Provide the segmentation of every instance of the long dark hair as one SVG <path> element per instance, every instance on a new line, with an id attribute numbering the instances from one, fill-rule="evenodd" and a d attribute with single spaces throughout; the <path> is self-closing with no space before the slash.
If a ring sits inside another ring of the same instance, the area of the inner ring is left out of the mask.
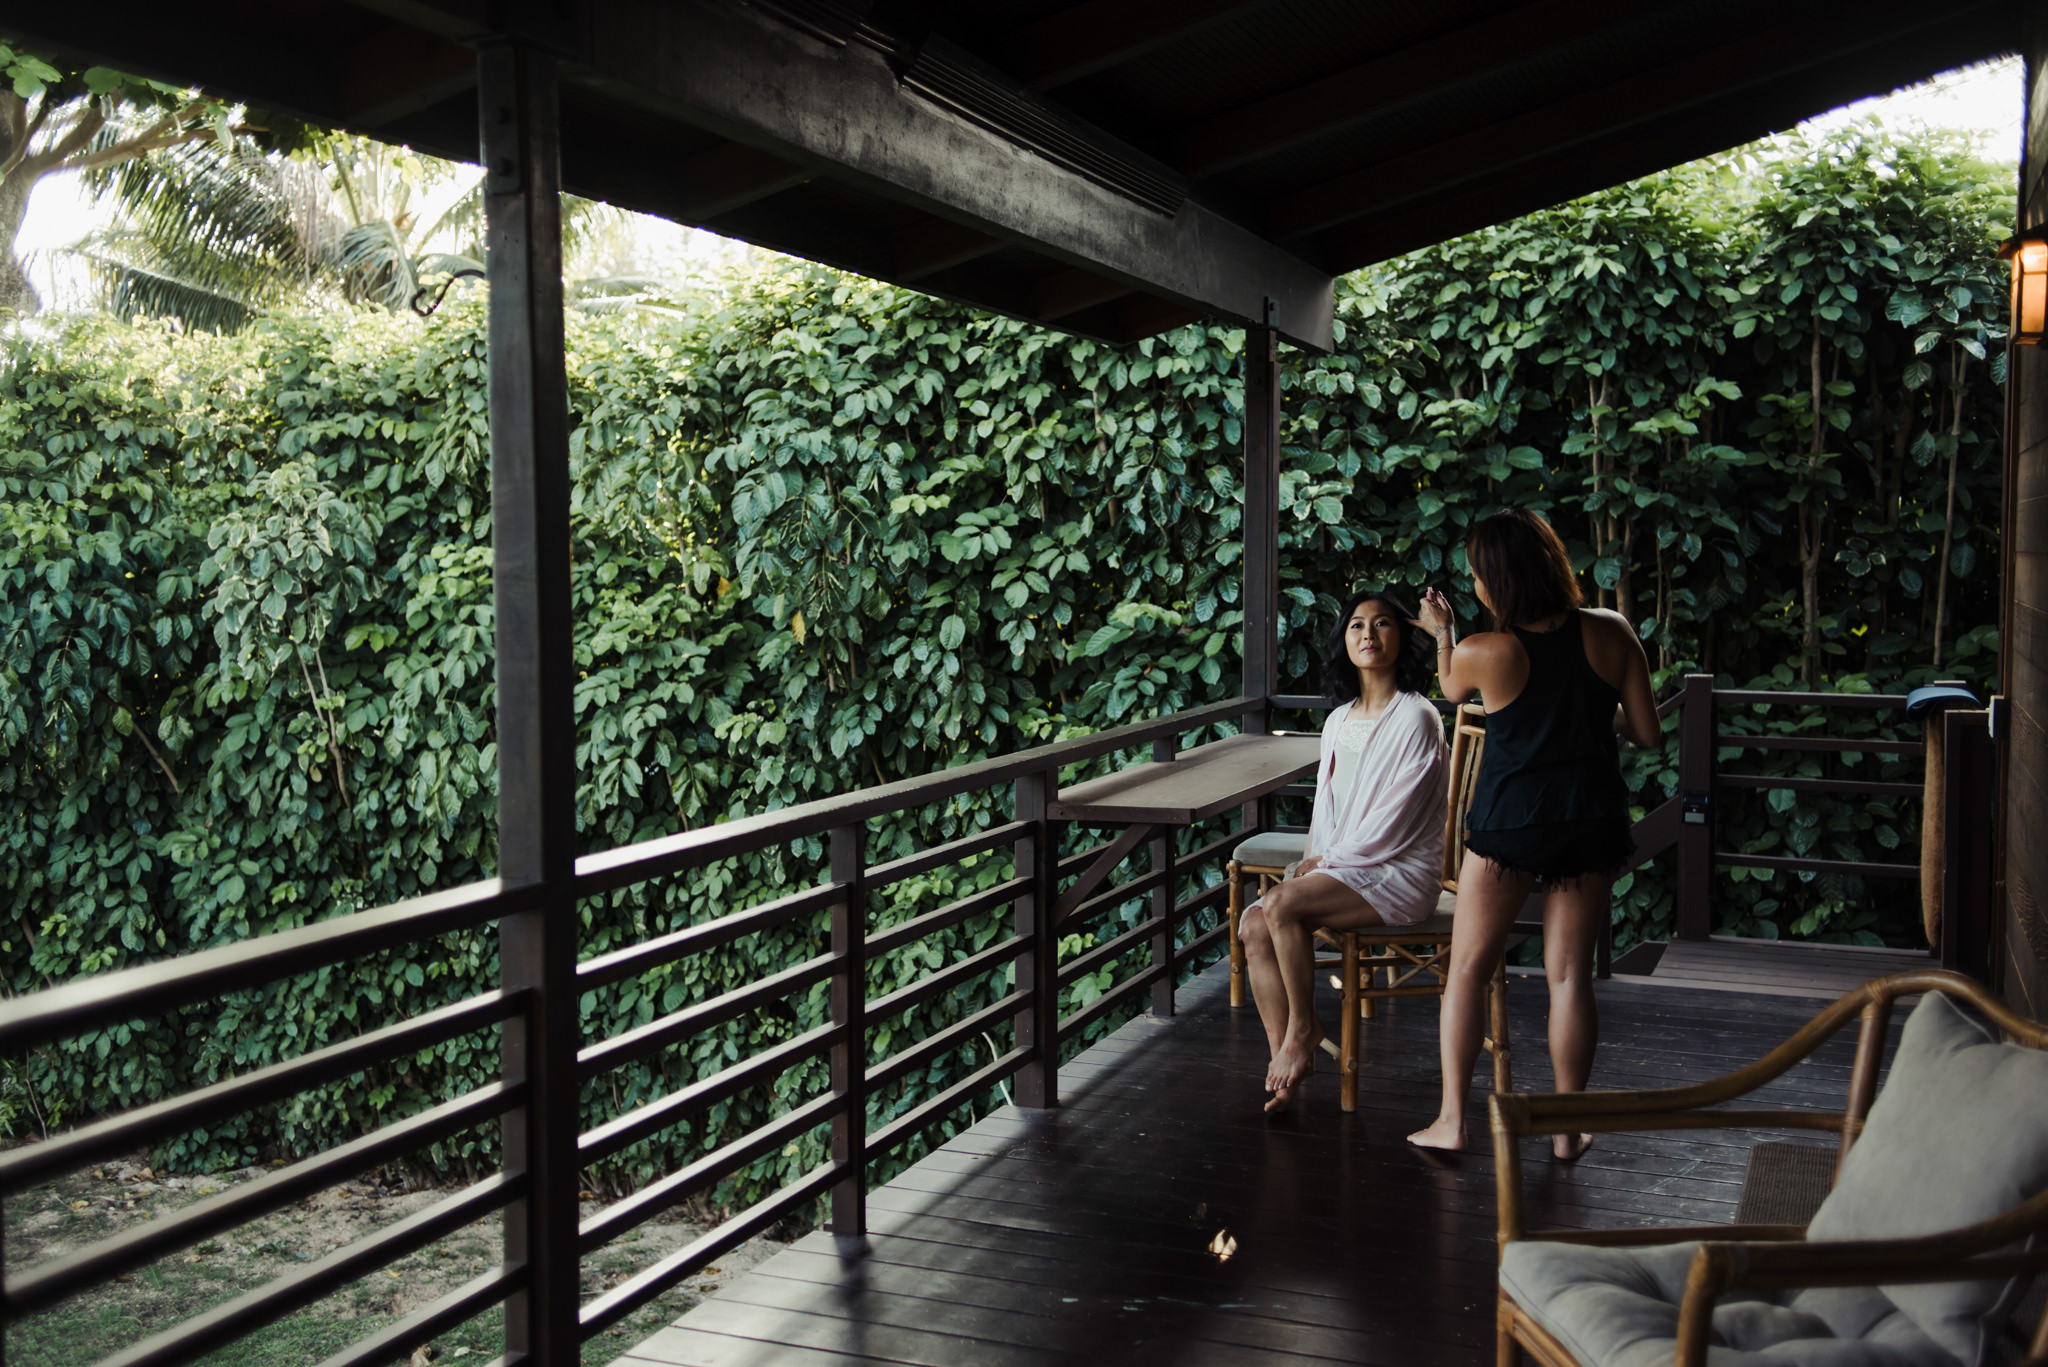
<path id="1" fill-rule="evenodd" d="M 1359 698 L 1358 667 L 1349 659 L 1345 638 L 1348 623 L 1360 605 L 1376 600 L 1391 612 L 1400 626 L 1400 647 L 1396 656 L 1395 683 L 1399 691 L 1421 693 L 1427 684 L 1432 664 L 1429 633 L 1423 630 L 1407 604 L 1390 589 L 1357 590 L 1347 599 L 1327 637 L 1323 667 L 1324 704 L 1333 707 L 1347 704 Z"/>
<path id="2" fill-rule="evenodd" d="M 1579 608 L 1583 597 L 1564 544 L 1543 516 L 1525 509 L 1513 508 L 1491 514 L 1473 527 L 1465 547 L 1473 573 L 1485 583 L 1496 630 L 1506 630 Z"/>

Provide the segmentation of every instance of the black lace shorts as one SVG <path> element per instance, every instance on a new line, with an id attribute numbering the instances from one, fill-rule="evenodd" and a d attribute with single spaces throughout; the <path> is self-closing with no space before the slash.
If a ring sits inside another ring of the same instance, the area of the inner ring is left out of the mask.
<path id="1" fill-rule="evenodd" d="M 1552 886 L 1567 886 L 1585 876 L 1615 876 L 1626 869 L 1635 849 L 1627 820 L 1619 817 L 1565 822 L 1497 830 L 1469 830 L 1465 833 L 1464 848 L 1484 858 L 1498 877 L 1511 872 L 1533 874 L 1539 882 Z"/>

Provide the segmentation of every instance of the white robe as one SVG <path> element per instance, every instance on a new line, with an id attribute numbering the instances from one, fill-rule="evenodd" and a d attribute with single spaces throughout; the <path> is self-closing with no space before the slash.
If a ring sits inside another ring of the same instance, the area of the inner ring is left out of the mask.
<path id="1" fill-rule="evenodd" d="M 1389 925 L 1414 924 L 1434 914 L 1440 895 L 1447 801 L 1448 749 L 1437 710 L 1417 693 L 1401 692 L 1375 723 L 1357 762 L 1349 793 L 1333 792 L 1338 737 L 1349 707 L 1333 710 L 1323 727 L 1315 800 L 1305 854 L 1321 857 L 1313 873 L 1333 877 L 1365 898 Z"/>

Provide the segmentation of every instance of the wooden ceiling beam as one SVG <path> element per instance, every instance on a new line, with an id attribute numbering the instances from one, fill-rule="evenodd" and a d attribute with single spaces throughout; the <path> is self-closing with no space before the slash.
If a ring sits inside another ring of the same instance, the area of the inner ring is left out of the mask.
<path id="1" fill-rule="evenodd" d="M 1444 86 L 1448 72 L 1456 82 L 1466 81 L 1574 42 L 1623 20 L 1655 13 L 1660 5 L 1638 0 L 1540 0 L 1451 30 L 1306 84 L 1280 92 L 1191 126 L 1179 137 L 1176 165 L 1194 179 L 1212 176 L 1349 125 Z"/>
<path id="2" fill-rule="evenodd" d="M 1531 161 L 1503 174 L 1461 184 L 1442 193 L 1336 227 L 1317 236 L 1315 257 L 1335 273 L 1349 271 L 1746 143 L 1792 125 L 1821 107 L 1835 107 L 1981 58 L 2005 17 L 1995 7 L 1981 6 L 1931 34 L 1914 34 L 1895 40 L 1851 67 L 1793 74 L 1762 88 L 1751 87 L 1540 161 Z"/>
<path id="3" fill-rule="evenodd" d="M 1098 0 L 1068 8 L 1006 34 L 999 43 L 999 63 L 1033 90 L 1048 90 L 1127 61 L 1243 11 L 1259 0 Z"/>
<path id="4" fill-rule="evenodd" d="M 1917 0 L 1839 1 L 1788 23 L 1577 93 L 1561 100 L 1274 198 L 1269 206 L 1268 232 L 1278 240 L 1297 239 L 1459 184 L 1489 180 L 1526 161 L 1552 158 L 1582 142 L 1617 130 L 1616 110 L 1631 111 L 1624 127 L 1639 126 L 1729 93 L 1827 64 L 1894 38 L 1918 34 L 1931 43 L 1969 11 L 1987 8 L 1985 1 L 1934 12 Z"/>
<path id="5" fill-rule="evenodd" d="M 796 36 L 755 9 L 707 0 L 673 0 L 663 4 L 616 4 L 593 8 L 589 59 L 563 67 L 564 101 L 585 93 L 671 137 L 680 122 L 812 168 L 836 186 L 955 221 L 1057 263 L 1236 322 L 1264 317 L 1268 298 L 1281 334 L 1312 349 L 1328 350 L 1335 306 L 1328 275 L 1208 206 L 1193 201 L 1166 215 L 963 119 L 904 88 L 890 56 L 865 42 L 831 48 Z M 885 230 L 871 223 L 875 255 L 846 259 L 785 239 L 765 244 L 882 278 L 894 278 L 897 220 Z M 821 242 L 836 235 L 841 225 L 819 221 L 814 230 Z M 574 167 L 565 139 L 565 179 Z"/>

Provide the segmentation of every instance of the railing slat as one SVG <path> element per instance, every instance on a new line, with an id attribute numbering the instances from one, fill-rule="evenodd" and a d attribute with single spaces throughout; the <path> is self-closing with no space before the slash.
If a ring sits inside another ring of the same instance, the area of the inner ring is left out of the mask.
<path id="1" fill-rule="evenodd" d="M 871 891 L 935 869 L 959 863 L 974 856 L 1009 844 L 1028 828 L 1028 823 L 1012 821 L 991 828 L 878 865 L 868 871 L 868 884 Z"/>
<path id="2" fill-rule="evenodd" d="M 871 1147 L 876 1152 L 890 1152 L 942 1116 L 997 1082 L 1020 1071 L 1031 1060 L 1033 1050 L 1020 1048 L 1011 1051 L 963 1078 L 875 1132 L 871 1138 Z"/>
<path id="3" fill-rule="evenodd" d="M 0 1003 L 0 1052 L 20 1051 L 59 1038 L 166 1012 L 385 950 L 472 926 L 537 905 L 538 893 L 494 879 L 151 964 L 95 975 Z"/>
<path id="4" fill-rule="evenodd" d="M 592 1165 L 637 1141 L 683 1121 L 720 1100 L 778 1074 L 837 1043 L 844 1033 L 841 1026 L 829 1024 L 813 1029 L 667 1095 L 647 1103 L 606 1124 L 584 1133 L 578 1143 L 578 1166 Z"/>
<path id="5" fill-rule="evenodd" d="M 743 987 L 680 1010 L 580 1050 L 577 1060 L 580 1075 L 586 1079 L 656 1052 L 769 1001 L 773 1001 L 829 976 L 840 964 L 839 956 L 828 954 L 807 960 Z"/>
<path id="6" fill-rule="evenodd" d="M 413 1355 L 419 1347 L 503 1300 L 524 1283 L 523 1269 L 498 1266 L 480 1275 L 410 1315 L 324 1359 L 317 1367 L 377 1367 Z"/>
<path id="7" fill-rule="evenodd" d="M 1716 747 L 1727 747 L 1801 752 L 1897 754 L 1903 756 L 1921 756 L 1924 752 L 1924 743 L 1877 740 L 1848 740 L 1829 737 L 1799 736 L 1769 736 L 1723 733 L 1714 735 L 1713 742 Z"/>
<path id="8" fill-rule="evenodd" d="M 337 1287 L 384 1266 L 508 1204 L 520 1194 L 521 1178 L 500 1175 L 476 1184 L 396 1224 L 360 1240 L 308 1266 L 285 1275 L 99 1362 L 96 1367 L 166 1367 L 195 1360 L 205 1352 L 321 1299 Z"/>
<path id="9" fill-rule="evenodd" d="M 521 1012 L 527 993 L 494 991 L 308 1053 L 299 1057 L 89 1125 L 40 1143 L 0 1153 L 0 1192 L 16 1192 L 47 1176 L 135 1150 L 168 1135 L 187 1131 L 441 1042 L 483 1029 Z"/>
<path id="10" fill-rule="evenodd" d="M 1870 694 L 1757 690 L 1732 690 L 1714 689 L 1715 701 L 1733 706 L 1756 705 L 1777 705 L 1839 708 L 1855 710 L 1882 710 L 1903 709 L 1908 703 L 1908 694 Z"/>
<path id="11" fill-rule="evenodd" d="M 1063 1042 L 1101 1016 L 1106 1014 L 1132 995 L 1147 988 L 1166 971 L 1164 966 L 1152 965 L 1112 988 L 1094 1001 L 1065 1018 L 1060 1022 L 1060 1037 Z"/>
<path id="12" fill-rule="evenodd" d="M 1906 864 L 1837 860 L 1788 856 L 1751 855 L 1733 851 L 1720 850 L 1715 852 L 1714 860 L 1717 865 L 1825 873 L 1872 877 L 1918 877 L 1920 869 L 1918 863 Z"/>
<path id="13" fill-rule="evenodd" d="M 1746 789 L 1786 789 L 1794 791 L 1920 797 L 1924 791 L 1924 783 L 1849 779 L 1828 779 L 1787 776 L 1728 774 L 1724 772 L 1716 775 L 1717 786 Z"/>
<path id="14" fill-rule="evenodd" d="M 524 1103 L 525 1087 L 501 1082 L 482 1087 L 424 1112 L 183 1209 L 7 1277 L 5 1299 L 10 1317 L 36 1312 L 73 1293 L 214 1235 L 261 1217 L 366 1170 L 502 1115 Z"/>
<path id="15" fill-rule="evenodd" d="M 1029 989 L 1020 988 L 958 1022 L 895 1054 L 867 1070 L 867 1086 L 870 1093 L 890 1085 L 928 1062 L 962 1046 L 1010 1015 L 1030 997 Z"/>
<path id="16" fill-rule="evenodd" d="M 842 1165 L 826 1163 L 724 1222 L 713 1230 L 582 1307 L 579 1327 L 585 1341 L 775 1222 L 847 1176 Z"/>
<path id="17" fill-rule="evenodd" d="M 1011 903 L 1029 890 L 1029 880 L 1013 878 L 907 921 L 873 933 L 866 942 L 869 960 L 896 950 L 979 914 Z"/>
<path id="18" fill-rule="evenodd" d="M 886 1020 L 925 1001 L 956 985 L 997 969 L 1017 958 L 1032 946 L 1031 936 L 1014 935 L 905 987 L 869 1002 L 867 1010 L 869 1023 Z"/>
<path id="19" fill-rule="evenodd" d="M 829 908 L 839 891 L 830 883 L 816 886 L 714 920 L 698 923 L 614 952 L 583 961 L 578 968 L 578 988 L 585 991 L 644 973 L 740 937 L 782 925 L 807 913 Z"/>
<path id="20" fill-rule="evenodd" d="M 702 1189 L 720 1181 L 753 1160 L 780 1149 L 803 1134 L 829 1122 L 840 1108 L 840 1099 L 829 1092 L 634 1192 L 583 1223 L 579 1231 L 579 1247 L 584 1257 Z"/>

